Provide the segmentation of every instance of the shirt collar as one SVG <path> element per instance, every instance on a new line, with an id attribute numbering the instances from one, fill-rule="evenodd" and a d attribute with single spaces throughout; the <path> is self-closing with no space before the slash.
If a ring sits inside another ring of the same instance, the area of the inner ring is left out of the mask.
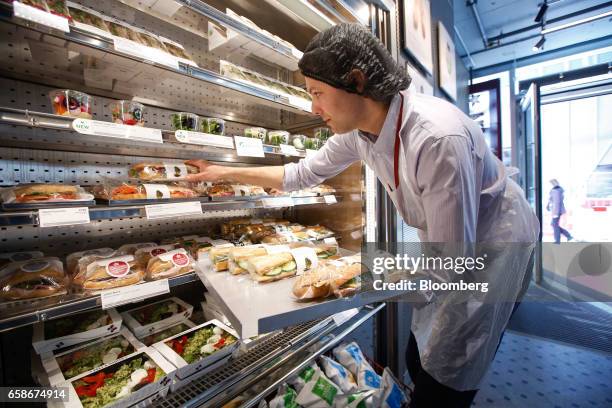
<path id="1" fill-rule="evenodd" d="M 396 94 L 392 100 L 380 134 L 378 137 L 369 133 L 358 130 L 358 135 L 367 142 L 371 144 L 374 151 L 382 153 L 388 152 L 392 152 L 394 147 L 396 131 L 397 118 L 401 101 L 400 95 Z"/>

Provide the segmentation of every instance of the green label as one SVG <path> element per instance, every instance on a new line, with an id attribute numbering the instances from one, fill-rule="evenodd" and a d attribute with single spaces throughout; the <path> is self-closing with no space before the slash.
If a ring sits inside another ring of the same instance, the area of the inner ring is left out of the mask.
<path id="1" fill-rule="evenodd" d="M 297 395 L 296 391 L 289 387 L 286 392 L 284 396 L 284 407 L 289 408 L 296 408 L 299 406 L 296 402 Z"/>
<path id="2" fill-rule="evenodd" d="M 311 367 L 306 367 L 299 375 L 299 377 L 303 379 L 306 383 L 307 382 L 313 377 L 314 373 L 314 369 Z"/>
<path id="3" fill-rule="evenodd" d="M 327 402 L 330 407 L 333 406 L 334 397 L 335 397 L 337 393 L 337 388 L 328 381 L 323 378 L 319 378 L 315 384 L 312 391 L 314 394 L 318 396 L 322 399 Z"/>

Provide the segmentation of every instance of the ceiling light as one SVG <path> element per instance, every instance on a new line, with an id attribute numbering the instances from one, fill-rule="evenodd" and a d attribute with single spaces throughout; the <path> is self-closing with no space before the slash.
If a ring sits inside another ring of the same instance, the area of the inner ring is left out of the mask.
<path id="1" fill-rule="evenodd" d="M 543 35 L 538 41 L 532 48 L 534 52 L 536 52 L 542 49 L 545 42 L 545 38 Z"/>
<path id="2" fill-rule="evenodd" d="M 612 10 L 604 13 L 569 23 L 555 27 L 542 30 L 541 34 L 547 34 L 576 26 L 611 16 L 612 16 Z"/>
<path id="3" fill-rule="evenodd" d="M 535 22 L 540 23 L 543 19 L 544 15 L 546 12 L 548 8 L 548 5 L 546 0 L 542 3 L 542 4 L 534 20 Z"/>

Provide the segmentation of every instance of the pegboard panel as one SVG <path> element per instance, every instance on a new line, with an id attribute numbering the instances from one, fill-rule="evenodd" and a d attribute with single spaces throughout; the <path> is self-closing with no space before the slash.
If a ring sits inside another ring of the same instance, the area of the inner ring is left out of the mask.
<path id="1" fill-rule="evenodd" d="M 0 22 L 0 34 L 4 40 L 0 45 L 0 57 L 4 62 L 0 68 L 5 76 L 36 83 L 43 83 L 52 88 L 64 88 L 81 90 L 96 96 L 102 95 L 115 99 L 129 99 L 136 98 L 148 105 L 162 107 L 168 110 L 193 112 L 200 115 L 233 118 L 242 123 L 253 125 L 257 124 L 270 128 L 281 128 L 281 110 L 273 106 L 264 105 L 259 101 L 199 80 L 191 79 L 180 74 L 154 67 L 84 46 L 64 41 L 51 36 L 45 35 L 4 22 Z M 219 72 L 219 57 L 209 53 L 202 51 L 209 58 L 215 57 L 214 67 L 197 61 L 201 66 Z M 198 37 L 190 41 L 196 44 L 206 41 Z M 158 21 L 160 28 L 169 24 Z M 268 72 L 262 72 L 270 76 L 279 77 Z M 96 76 L 106 78 L 100 82 Z M 194 35 L 178 30 L 184 34 Z M 250 68 L 257 70 L 252 64 Z"/>
<path id="2" fill-rule="evenodd" d="M 30 250 L 39 250 L 49 255 L 62 257 L 72 252 L 102 247 L 116 248 L 127 243 L 158 241 L 162 239 L 194 234 L 203 235 L 217 231 L 219 224 L 231 218 L 248 216 L 261 217 L 282 217 L 282 210 L 251 210 L 208 211 L 201 216 L 185 217 L 150 221 L 143 217 L 123 218 L 93 221 L 89 224 L 68 227 L 42 228 L 35 226 L 16 226 L 0 228 L 0 246 L 3 252 Z"/>
<path id="3" fill-rule="evenodd" d="M 0 105 L 11 108 L 20 109 L 24 109 L 46 113 L 52 113 L 52 108 L 49 93 L 55 88 L 43 85 L 2 77 L 0 77 L 0 87 L 3 91 L 0 94 Z M 153 106 L 146 106 L 144 112 L 145 126 L 165 130 L 171 130 L 171 116 L 174 111 Z M 94 119 L 104 121 L 112 121 L 111 103 L 115 100 L 113 99 L 101 96 L 93 96 L 92 113 Z M 241 135 L 247 125 L 238 122 L 226 121 L 226 134 L 231 135 Z M 56 133 L 59 131 L 47 129 L 36 129 L 43 133 Z"/>

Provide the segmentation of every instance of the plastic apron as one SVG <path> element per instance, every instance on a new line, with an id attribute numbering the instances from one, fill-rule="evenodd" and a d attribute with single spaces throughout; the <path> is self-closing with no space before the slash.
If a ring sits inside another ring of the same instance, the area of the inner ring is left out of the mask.
<path id="1" fill-rule="evenodd" d="M 491 200 L 485 219 L 478 218 L 478 240 L 487 242 L 489 260 L 485 269 L 472 278 L 476 281 L 485 281 L 489 283 L 489 292 L 471 295 L 450 293 L 442 296 L 427 294 L 430 302 L 413 308 L 412 329 L 418 344 L 421 364 L 425 371 L 441 383 L 454 389 L 462 391 L 477 389 L 492 361 L 522 286 L 530 256 L 539 232 L 539 225 L 535 215 L 529 206 L 520 187 L 512 180 L 501 162 L 497 161 L 501 177 L 491 186 L 481 191 L 481 196 L 498 197 Z M 394 148 L 394 164 L 379 160 L 368 163 L 374 170 L 406 224 L 419 228 L 419 236 L 422 242 L 427 242 L 427 231 L 421 228 L 425 223 L 425 213 L 417 192 L 417 186 L 410 180 L 405 162 L 407 146 L 403 144 L 402 131 L 396 131 L 396 142 Z M 412 108 L 403 95 L 398 123 L 403 125 Z M 452 282 L 457 280 L 457 275 L 452 271 L 447 273 L 436 271 L 436 282 Z M 504 302 L 495 298 L 503 294 Z M 524 243 L 519 245 L 507 243 Z"/>

